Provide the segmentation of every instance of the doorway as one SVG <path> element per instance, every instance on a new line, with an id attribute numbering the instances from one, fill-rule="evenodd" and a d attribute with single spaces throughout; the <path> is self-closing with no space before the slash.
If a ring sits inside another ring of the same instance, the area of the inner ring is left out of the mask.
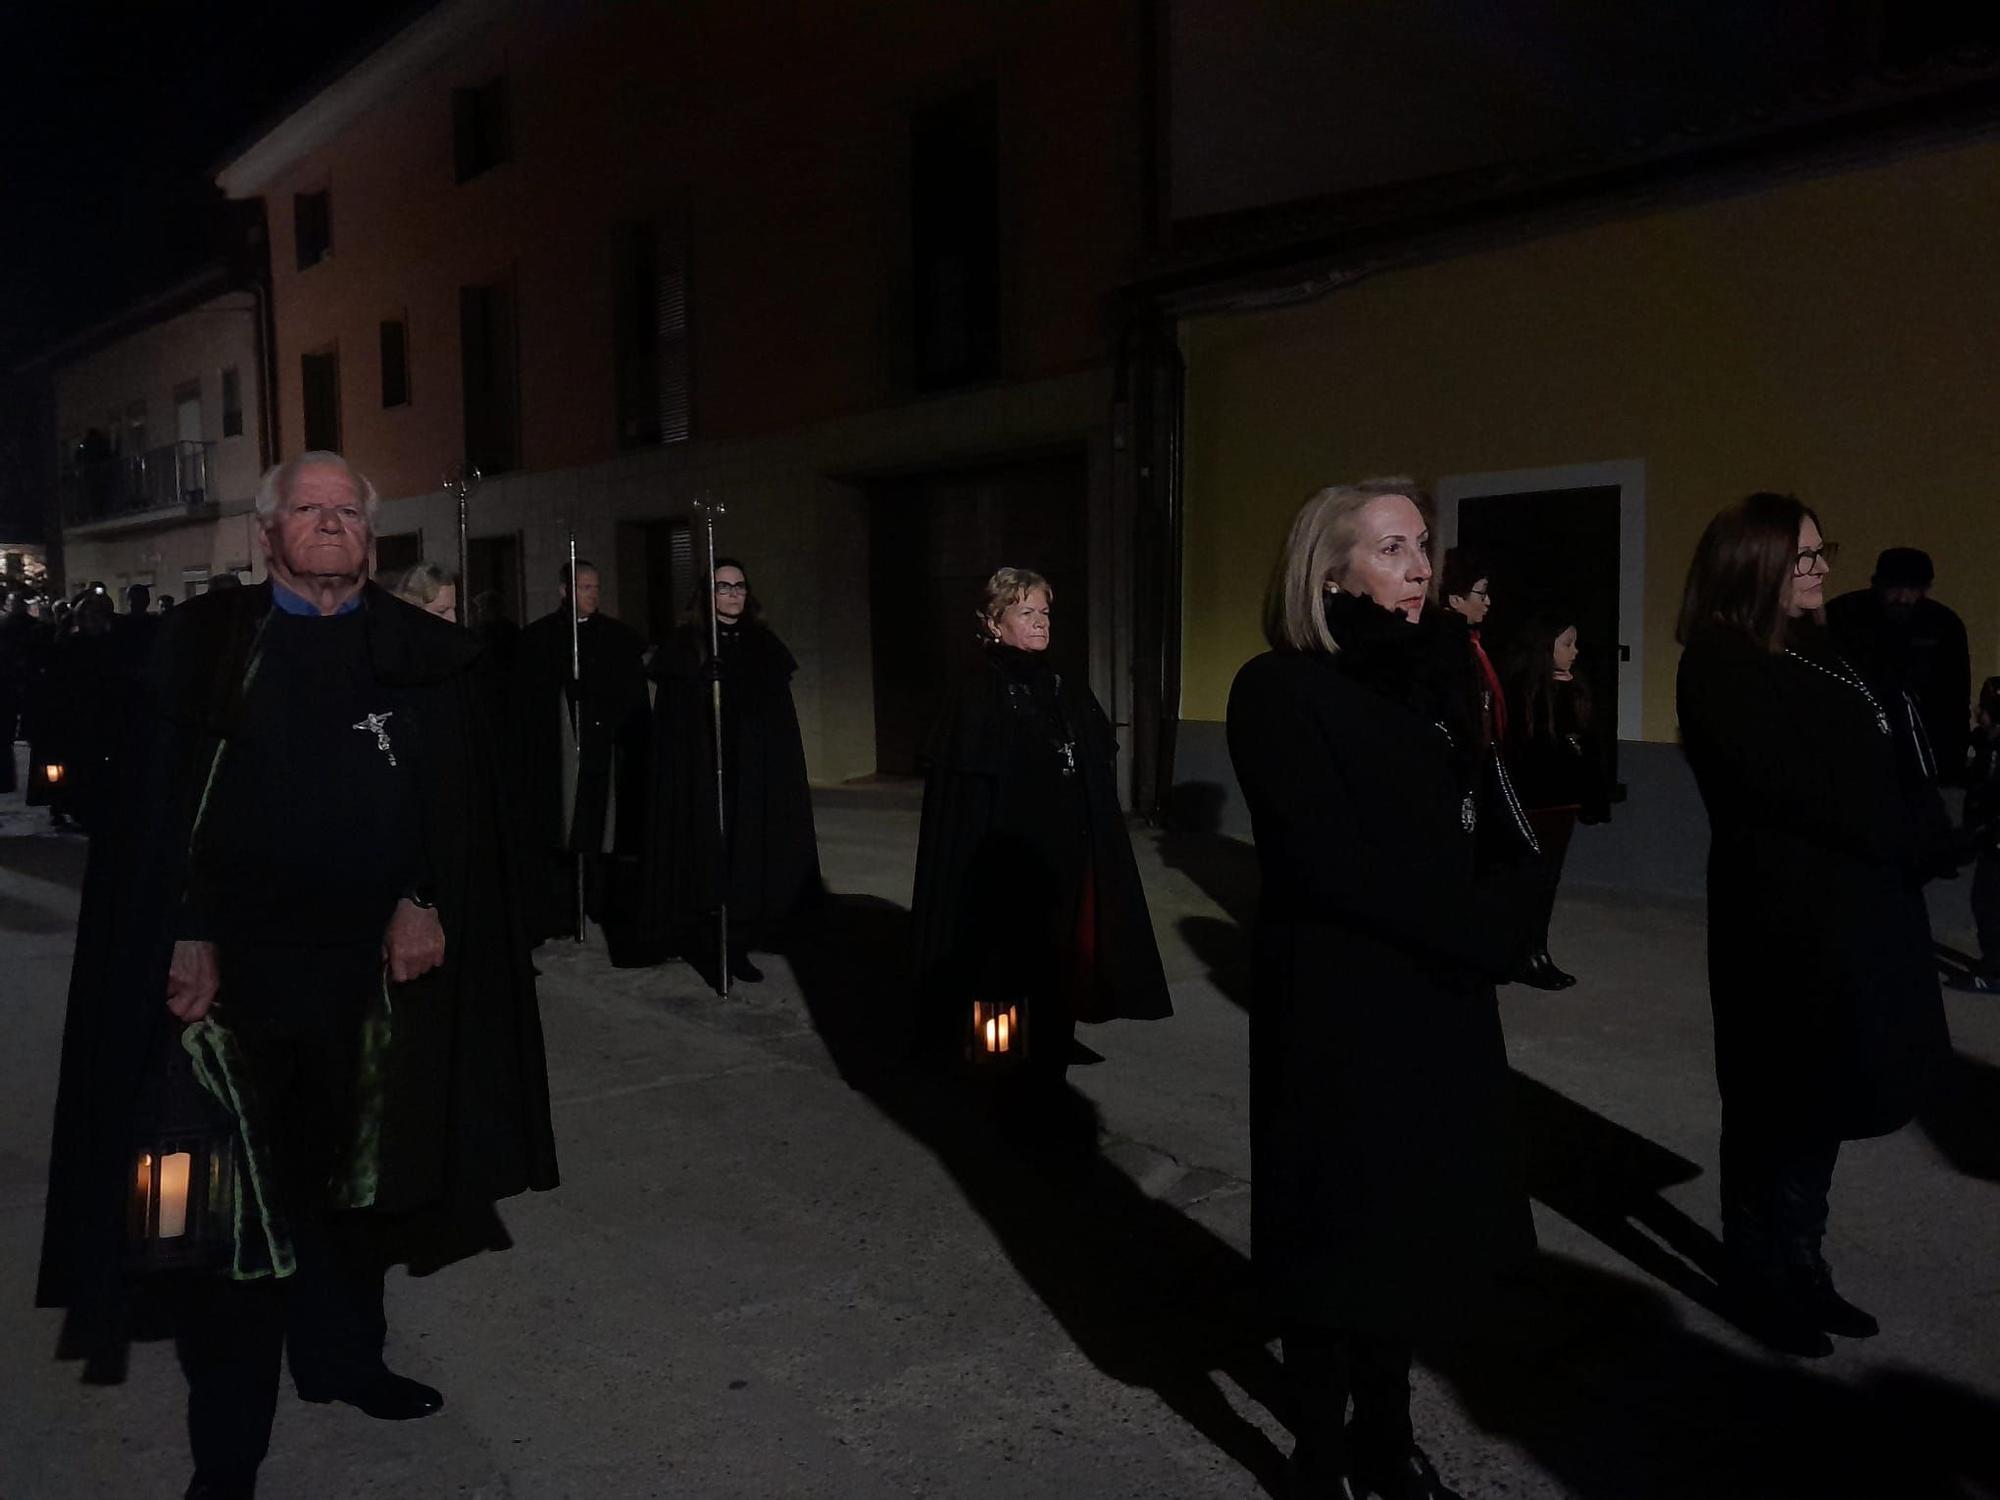
<path id="1" fill-rule="evenodd" d="M 1090 660 L 1086 553 L 1087 463 L 1081 449 L 1030 458 L 882 480 L 870 486 L 870 601 L 878 773 L 889 775 L 918 775 L 922 746 L 956 676 L 971 665 L 978 647 L 975 615 L 985 581 L 998 566 L 1028 567 L 1048 578 L 1055 596 L 1052 656 L 1059 671 L 1087 674 Z"/>

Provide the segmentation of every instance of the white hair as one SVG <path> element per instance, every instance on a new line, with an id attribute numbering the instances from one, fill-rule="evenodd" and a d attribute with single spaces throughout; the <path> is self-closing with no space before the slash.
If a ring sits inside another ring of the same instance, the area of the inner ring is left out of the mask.
<path id="1" fill-rule="evenodd" d="M 340 454 L 325 449 L 306 452 L 273 467 L 264 474 L 256 491 L 255 510 L 262 525 L 271 525 L 280 511 L 289 506 L 299 476 L 306 468 L 327 467 L 342 470 L 353 483 L 361 499 L 371 529 L 380 499 L 373 484 Z"/>

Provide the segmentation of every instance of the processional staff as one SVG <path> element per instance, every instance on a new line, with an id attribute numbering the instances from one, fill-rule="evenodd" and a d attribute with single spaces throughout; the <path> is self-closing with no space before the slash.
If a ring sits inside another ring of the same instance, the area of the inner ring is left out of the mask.
<path id="1" fill-rule="evenodd" d="M 581 662 L 576 537 L 573 525 L 568 531 L 567 544 L 568 555 L 567 594 L 569 604 L 571 659 L 569 718 L 577 774 L 570 790 L 569 822 L 572 844 L 578 820 L 577 808 L 582 782 L 582 763 L 583 759 Z M 580 945 L 587 941 L 587 921 L 585 911 L 586 878 L 584 852 L 575 849 L 576 940 Z"/>
<path id="2" fill-rule="evenodd" d="M 718 916 L 718 992 L 726 999 L 730 989 L 728 929 L 729 853 L 728 848 L 722 710 L 722 687 L 719 657 L 719 628 L 714 602 L 716 579 L 715 521 L 726 512 L 726 506 L 717 501 L 697 501 L 696 510 L 703 520 L 707 566 L 710 698 L 715 772 Z"/>

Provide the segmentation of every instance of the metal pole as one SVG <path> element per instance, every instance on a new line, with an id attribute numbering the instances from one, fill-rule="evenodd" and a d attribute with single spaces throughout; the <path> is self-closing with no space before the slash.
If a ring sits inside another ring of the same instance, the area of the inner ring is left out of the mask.
<path id="1" fill-rule="evenodd" d="M 454 465 L 445 475 L 446 487 L 454 494 L 456 501 L 457 549 L 457 590 L 459 624 L 470 626 L 471 592 L 469 570 L 469 498 L 481 482 L 482 476 L 478 468 L 468 465 Z"/>
<path id="2" fill-rule="evenodd" d="M 570 726 L 578 771 L 576 787 L 572 788 L 569 824 L 573 842 L 578 820 L 578 803 L 582 781 L 583 742 L 582 737 L 582 699 L 580 633 L 580 617 L 577 601 L 577 557 L 574 527 L 568 531 L 568 554 L 567 593 L 571 630 L 571 699 L 569 707 Z M 587 925 L 585 911 L 585 871 L 584 852 L 580 849 L 572 849 L 575 862 L 576 940 L 580 945 L 587 941 Z"/>
<path id="3" fill-rule="evenodd" d="M 710 692 L 715 770 L 718 892 L 719 992 L 726 1000 L 730 989 L 728 925 L 729 853 L 728 849 L 722 711 L 722 688 L 719 670 L 719 627 L 714 605 L 715 575 L 715 517 L 725 513 L 725 507 L 713 501 L 700 504 L 706 540 L 710 661 L 718 666 L 711 678 Z"/>

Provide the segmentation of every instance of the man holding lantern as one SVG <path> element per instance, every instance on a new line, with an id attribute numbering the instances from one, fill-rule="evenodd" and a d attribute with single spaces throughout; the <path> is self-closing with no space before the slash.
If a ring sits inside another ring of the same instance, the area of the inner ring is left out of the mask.
<path id="1" fill-rule="evenodd" d="M 272 469 L 256 497 L 267 582 L 192 600 L 167 620 L 145 673 L 139 724 L 112 777 L 120 798 L 91 847 L 65 1033 L 38 1304 L 68 1309 L 61 1354 L 93 1360 L 86 1379 L 120 1371 L 132 1306 L 171 1308 L 189 1388 L 194 1497 L 250 1497 L 268 1443 L 284 1353 L 302 1400 L 347 1402 L 383 1420 L 425 1416 L 443 1405 L 438 1392 L 387 1369 L 382 1275 L 395 1262 L 423 1272 L 507 1241 L 492 1202 L 556 1182 L 540 1024 L 507 837 L 488 676 L 478 639 L 368 584 L 375 490 L 337 454 L 310 453 Z"/>

